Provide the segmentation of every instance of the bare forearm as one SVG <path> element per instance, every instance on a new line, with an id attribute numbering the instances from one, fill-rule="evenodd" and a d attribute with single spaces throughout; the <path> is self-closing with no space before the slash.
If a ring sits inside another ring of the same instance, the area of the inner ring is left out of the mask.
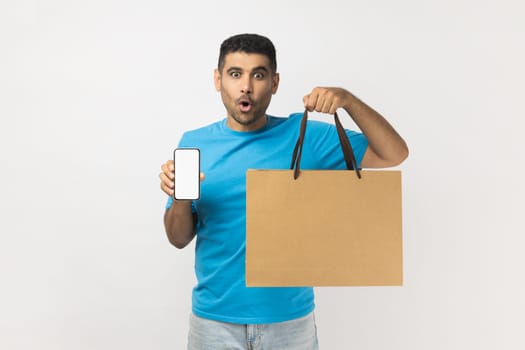
<path id="1" fill-rule="evenodd" d="M 191 208 L 191 201 L 174 201 L 172 207 L 165 211 L 164 220 L 165 230 L 171 244 L 180 249 L 181 249 L 191 242 L 195 235 L 195 223 Z"/>
<path id="2" fill-rule="evenodd" d="M 344 108 L 365 135 L 369 142 L 369 146 L 364 155 L 361 166 L 367 168 L 374 168 L 394 166 L 402 162 L 408 155 L 408 149 L 405 142 L 387 121 L 378 113 L 348 91 L 342 88 L 332 87 L 316 87 L 307 95 L 303 99 L 305 107 L 308 111 L 315 111 L 323 113 L 334 114 L 338 108 Z"/>
<path id="3" fill-rule="evenodd" d="M 348 97 L 343 107 L 352 118 L 367 138 L 369 142 L 369 149 L 363 160 L 362 167 L 385 167 L 399 165 L 408 155 L 408 148 L 404 140 L 388 122 L 385 118 L 369 106 L 350 93 L 348 93 Z"/>

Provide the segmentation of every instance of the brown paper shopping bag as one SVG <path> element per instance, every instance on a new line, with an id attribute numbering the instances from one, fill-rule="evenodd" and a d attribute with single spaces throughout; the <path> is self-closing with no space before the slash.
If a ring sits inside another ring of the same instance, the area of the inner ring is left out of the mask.
<path id="1" fill-rule="evenodd" d="M 304 113 L 300 134 L 293 156 L 291 170 L 247 170 L 247 193 L 246 286 L 371 286 L 402 285 L 402 256 L 401 171 L 360 171 L 356 166 L 352 149 L 337 116 L 334 116 L 348 170 L 300 170 L 300 162 L 308 113 Z"/>

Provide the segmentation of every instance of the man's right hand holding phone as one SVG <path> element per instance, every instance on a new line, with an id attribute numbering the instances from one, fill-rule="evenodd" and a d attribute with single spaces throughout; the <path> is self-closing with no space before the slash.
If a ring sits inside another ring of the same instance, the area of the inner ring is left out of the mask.
<path id="1" fill-rule="evenodd" d="M 164 217 L 165 227 L 168 238 L 171 244 L 180 249 L 184 248 L 192 240 L 196 233 L 195 228 L 196 218 L 196 214 L 192 214 L 191 207 L 191 200 L 173 200 L 172 206 L 166 210 Z M 173 160 L 169 160 L 160 166 L 162 171 L 159 175 L 161 190 L 172 198 L 173 198 L 175 186 L 175 168 Z M 204 181 L 204 174 L 200 172 L 200 181 Z"/>
<path id="2" fill-rule="evenodd" d="M 160 187 L 163 192 L 172 197 L 173 197 L 174 193 L 174 185 L 175 175 L 174 160 L 169 160 L 161 166 L 161 173 L 159 174 L 160 182 Z M 203 181 L 205 177 L 201 171 L 200 176 L 200 181 Z"/>

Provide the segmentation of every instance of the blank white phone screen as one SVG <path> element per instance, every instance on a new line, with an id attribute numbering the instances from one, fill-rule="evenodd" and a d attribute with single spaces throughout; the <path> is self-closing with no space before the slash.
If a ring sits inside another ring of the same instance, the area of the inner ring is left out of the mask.
<path id="1" fill-rule="evenodd" d="M 174 152 L 175 182 L 175 187 L 174 198 L 178 200 L 191 199 L 199 199 L 200 195 L 200 153 L 199 149 L 193 148 L 177 148 Z"/>

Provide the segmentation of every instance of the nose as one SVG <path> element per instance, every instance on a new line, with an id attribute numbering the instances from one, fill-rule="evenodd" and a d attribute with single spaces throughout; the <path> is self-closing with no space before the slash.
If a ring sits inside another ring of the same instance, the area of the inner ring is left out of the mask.
<path id="1" fill-rule="evenodd" d="M 246 94 L 251 94 L 253 90 L 252 88 L 252 84 L 251 77 L 247 76 L 242 80 L 241 87 L 241 93 Z"/>

